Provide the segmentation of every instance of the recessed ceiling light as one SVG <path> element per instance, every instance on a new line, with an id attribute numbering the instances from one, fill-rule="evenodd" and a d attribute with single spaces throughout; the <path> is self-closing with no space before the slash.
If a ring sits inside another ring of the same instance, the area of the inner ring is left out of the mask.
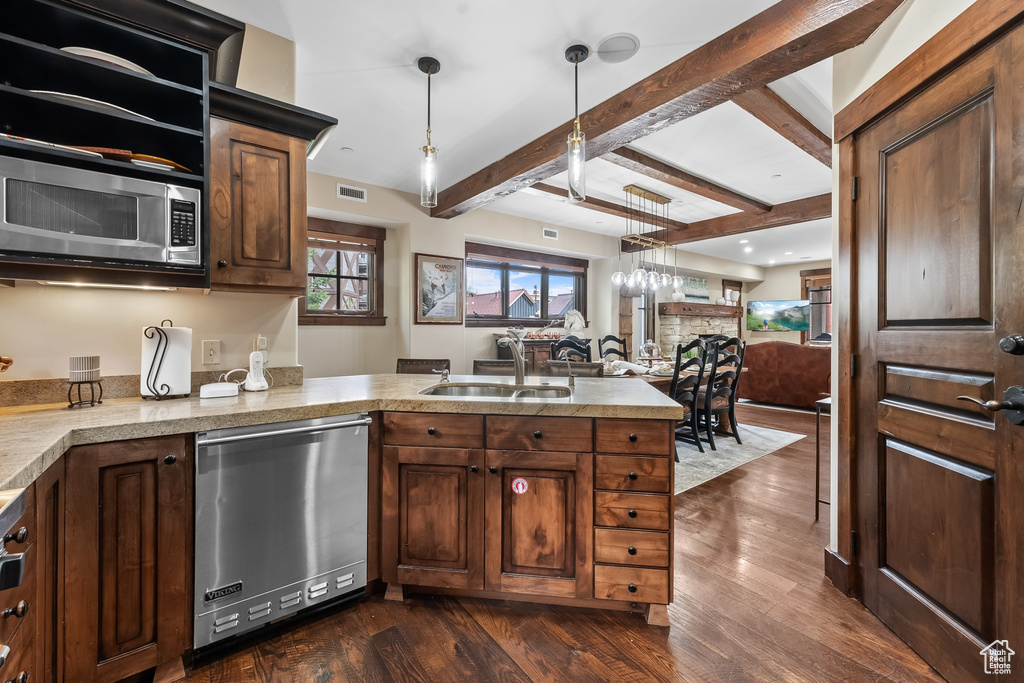
<path id="1" fill-rule="evenodd" d="M 744 252 L 746 253 L 750 253 L 753 251 L 752 247 L 748 247 L 750 246 L 744 248 Z"/>
<path id="2" fill-rule="evenodd" d="M 750 241 L 747 239 L 743 239 L 738 242 L 741 244 L 746 244 Z"/>
<path id="3" fill-rule="evenodd" d="M 793 255 L 793 252 L 789 251 L 790 252 L 785 252 L 785 255 Z"/>
<path id="4" fill-rule="evenodd" d="M 344 146 L 340 148 L 341 151 L 347 153 L 352 152 L 355 150 L 353 148 L 346 146 Z"/>
<path id="5" fill-rule="evenodd" d="M 774 174 L 770 176 L 770 179 L 774 180 L 778 180 L 782 178 L 782 174 Z"/>
<path id="6" fill-rule="evenodd" d="M 770 265 L 777 263 L 776 262 L 774 259 L 772 259 L 768 261 Z"/>
<path id="7" fill-rule="evenodd" d="M 640 44 L 638 38 L 634 35 L 627 33 L 619 33 L 607 37 L 598 44 L 597 51 L 598 56 L 603 62 L 610 63 L 618 63 L 626 61 L 631 58 L 637 53 Z"/>

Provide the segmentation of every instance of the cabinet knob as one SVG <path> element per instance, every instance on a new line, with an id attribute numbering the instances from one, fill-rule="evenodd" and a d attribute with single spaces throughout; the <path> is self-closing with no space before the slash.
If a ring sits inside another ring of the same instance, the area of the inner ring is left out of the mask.
<path id="1" fill-rule="evenodd" d="M 27 683 L 29 679 L 29 673 L 23 670 L 20 674 L 7 683 Z"/>
<path id="2" fill-rule="evenodd" d="M 538 430 L 534 432 L 534 437 L 538 439 L 542 438 L 542 432 L 539 430 Z"/>
<path id="3" fill-rule="evenodd" d="M 633 546 L 629 546 L 627 549 L 628 554 L 632 555 L 636 555 L 637 553 L 637 549 Z"/>
<path id="4" fill-rule="evenodd" d="M 630 480 L 637 480 L 638 476 L 636 472 L 629 472 L 628 476 Z"/>
<path id="5" fill-rule="evenodd" d="M 8 645 L 3 645 L 0 649 L 0 669 L 4 666 L 10 654 L 10 649 Z"/>
<path id="6" fill-rule="evenodd" d="M 227 267 L 227 265 L 228 265 L 226 260 L 218 260 L 217 265 L 221 268 Z"/>
<path id="7" fill-rule="evenodd" d="M 176 464 L 177 458 L 174 454 L 170 454 L 164 457 L 164 461 L 166 465 L 171 465 Z"/>
<path id="8" fill-rule="evenodd" d="M 634 509 L 629 509 L 627 515 L 631 518 L 636 518 L 637 516 L 637 511 Z"/>
<path id="9" fill-rule="evenodd" d="M 25 542 L 28 538 L 28 529 L 22 526 L 17 532 L 5 534 L 3 537 L 3 543 L 5 544 L 10 541 L 13 541 L 20 544 Z"/>
<path id="10" fill-rule="evenodd" d="M 470 468 L 469 468 L 472 473 L 474 473 L 478 472 L 478 466 L 475 465 L 471 465 Z"/>
<path id="11" fill-rule="evenodd" d="M 430 426 L 427 430 L 428 435 L 432 436 L 436 434 L 436 429 Z"/>
<path id="12" fill-rule="evenodd" d="M 637 591 L 637 587 L 634 583 L 630 583 L 627 587 L 629 592 L 634 593 L 638 592 Z"/>
<path id="13" fill-rule="evenodd" d="M 491 466 L 490 465 L 489 470 L 492 474 L 496 474 L 498 472 L 498 468 L 495 466 Z"/>
<path id="14" fill-rule="evenodd" d="M 29 605 L 27 601 L 22 600 L 14 608 L 5 608 L 2 613 L 2 618 L 7 618 L 11 616 L 18 618 L 24 617 L 29 612 Z"/>
<path id="15" fill-rule="evenodd" d="M 629 441 L 634 442 L 636 442 L 638 437 L 635 433 L 631 433 L 628 437 Z"/>

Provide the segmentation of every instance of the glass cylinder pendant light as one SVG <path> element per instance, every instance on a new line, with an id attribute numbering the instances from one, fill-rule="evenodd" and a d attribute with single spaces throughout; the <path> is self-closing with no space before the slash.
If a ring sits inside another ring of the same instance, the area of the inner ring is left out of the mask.
<path id="1" fill-rule="evenodd" d="M 585 61 L 589 54 L 589 49 L 583 45 L 573 45 L 566 49 L 565 56 L 568 61 L 574 64 L 575 85 L 574 89 L 575 103 L 575 114 L 572 130 L 567 139 L 568 153 L 567 167 L 568 181 L 568 199 L 573 202 L 579 202 L 586 199 L 585 180 L 586 144 L 585 135 L 581 129 L 578 108 L 578 66 L 580 62 Z"/>
<path id="2" fill-rule="evenodd" d="M 421 206 L 429 208 L 437 207 L 437 149 L 431 143 L 430 113 L 431 109 L 430 88 L 430 76 L 439 72 L 440 64 L 438 60 L 432 57 L 423 57 L 418 60 L 418 69 L 427 75 L 427 116 L 426 145 L 419 150 L 424 154 L 421 163 L 420 183 L 421 195 Z"/>

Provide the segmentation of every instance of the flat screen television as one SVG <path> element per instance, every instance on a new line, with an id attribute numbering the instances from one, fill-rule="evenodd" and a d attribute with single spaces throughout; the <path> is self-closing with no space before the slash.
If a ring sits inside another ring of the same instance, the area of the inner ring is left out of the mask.
<path id="1" fill-rule="evenodd" d="M 751 301 L 747 303 L 746 315 L 747 321 L 746 330 L 751 331 L 810 331 L 810 302 L 806 300 L 773 300 L 771 301 Z"/>

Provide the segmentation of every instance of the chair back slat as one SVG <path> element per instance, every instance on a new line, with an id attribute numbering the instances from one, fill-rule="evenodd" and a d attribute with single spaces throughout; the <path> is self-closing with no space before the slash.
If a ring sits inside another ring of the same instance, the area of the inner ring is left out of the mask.
<path id="1" fill-rule="evenodd" d="M 450 359 L 397 358 L 396 373 L 403 374 L 432 374 L 434 370 L 439 372 L 443 370 L 450 370 L 451 366 Z"/>

